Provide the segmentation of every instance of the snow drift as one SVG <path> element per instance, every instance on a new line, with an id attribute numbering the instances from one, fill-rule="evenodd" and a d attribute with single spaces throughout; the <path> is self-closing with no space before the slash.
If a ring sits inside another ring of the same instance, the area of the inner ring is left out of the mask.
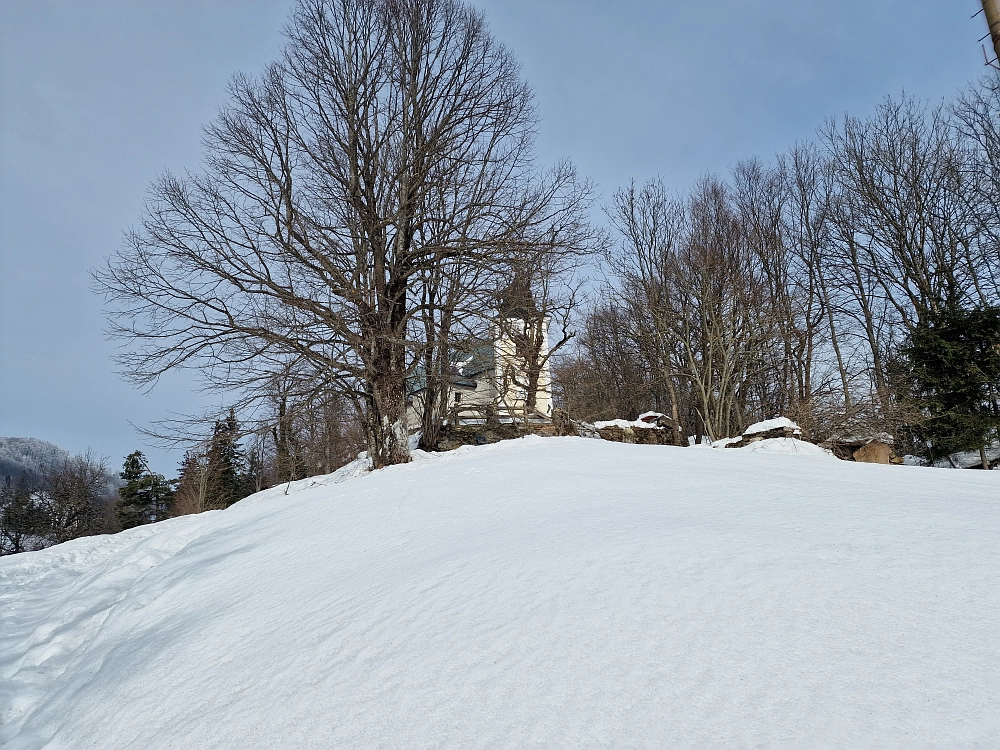
<path id="1" fill-rule="evenodd" d="M 40 748 L 166 748 L 830 746 L 995 746 L 1000 743 L 1000 509 L 997 474 L 855 464 L 814 456 L 630 445 L 575 438 L 529 438 L 439 455 L 366 475 L 275 488 L 222 510 L 0 560 L 0 745 L 9 750 Z"/>

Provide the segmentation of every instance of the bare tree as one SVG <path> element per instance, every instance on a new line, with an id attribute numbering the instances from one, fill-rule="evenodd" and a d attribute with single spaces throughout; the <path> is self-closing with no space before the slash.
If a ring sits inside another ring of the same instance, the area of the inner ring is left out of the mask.
<path id="1" fill-rule="evenodd" d="M 362 421 L 348 400 L 335 391 L 327 391 L 293 399 L 284 394 L 277 399 L 276 409 L 270 424 L 270 446 L 266 440 L 261 442 L 258 461 L 263 473 L 263 485 L 268 485 L 329 473 L 354 459 L 365 444 Z"/>
<path id="2" fill-rule="evenodd" d="M 45 545 L 45 535 L 48 527 L 46 515 L 39 493 L 39 487 L 26 476 L 10 477 L 0 485 L 0 556 L 29 551 Z"/>
<path id="3" fill-rule="evenodd" d="M 205 173 L 164 177 L 155 184 L 140 228 L 97 278 L 111 305 L 113 331 L 130 345 L 121 359 L 128 376 L 146 386 L 174 367 L 198 367 L 210 387 L 259 399 L 276 373 L 293 373 L 297 380 L 339 390 L 354 399 L 365 420 L 368 447 L 375 467 L 409 460 L 405 416 L 407 379 L 425 342 L 413 339 L 413 321 L 431 301 L 422 300 L 420 285 L 428 268 L 458 258 L 471 266 L 497 260 L 581 209 L 580 191 L 573 168 L 563 166 L 542 179 L 534 173 L 531 146 L 536 122 L 531 94 L 508 51 L 488 34 L 482 14 L 455 0 L 301 0 L 293 15 L 284 56 L 258 79 L 238 76 L 230 87 L 230 103 L 208 131 Z"/>
<path id="4" fill-rule="evenodd" d="M 452 406 L 449 401 L 457 363 L 489 345 L 489 316 L 487 311 L 491 308 L 492 294 L 501 276 L 500 268 L 479 258 L 452 257 L 439 259 L 421 271 L 419 331 L 414 338 L 422 341 L 413 389 L 419 390 L 420 424 L 420 447 L 432 451 L 438 442 L 442 427 L 449 416 Z"/>
<path id="5" fill-rule="evenodd" d="M 637 334 L 631 309 L 623 305 L 611 290 L 601 290 L 599 301 L 586 312 L 580 324 L 580 334 L 572 351 L 554 359 L 555 394 L 561 405 L 572 418 L 588 422 L 624 417 L 632 419 L 648 409 L 667 410 L 678 403 L 676 399 L 668 401 L 663 395 L 662 382 L 657 379 L 656 363 L 646 358 L 651 353 L 644 350 L 640 343 L 643 339 Z"/>
<path id="6" fill-rule="evenodd" d="M 830 123 L 821 133 L 839 190 L 831 214 L 835 243 L 828 257 L 829 281 L 838 284 L 854 303 L 848 313 L 857 322 L 857 335 L 865 341 L 870 355 L 872 387 L 884 409 L 891 408 L 890 362 L 901 335 L 941 307 L 981 296 L 980 272 L 971 253 L 980 229 L 967 195 L 973 184 L 966 151 L 956 139 L 944 106 L 928 108 L 907 97 L 886 101 L 868 121 L 847 117 L 839 124 Z"/>
<path id="7" fill-rule="evenodd" d="M 180 475 L 177 481 L 177 486 L 171 511 L 173 515 L 178 516 L 200 513 L 209 509 L 208 496 L 209 470 L 207 458 L 207 445 L 202 445 L 195 449 L 191 449 L 186 452 L 182 461 Z"/>
<path id="8" fill-rule="evenodd" d="M 946 310 L 996 305 L 1000 299 L 1000 215 L 995 198 L 1000 189 L 1000 79 L 993 75 L 950 107 L 928 107 L 908 97 L 886 101 L 872 117 L 828 124 L 816 144 L 800 144 L 770 163 L 754 159 L 739 163 L 728 180 L 705 178 L 684 196 L 672 197 L 661 181 L 618 191 L 609 215 L 621 241 L 608 255 L 609 285 L 585 318 L 581 344 L 560 368 L 565 400 L 590 414 L 617 416 L 666 403 L 683 433 L 716 437 L 739 432 L 749 421 L 787 413 L 818 437 L 897 430 L 917 417 L 900 386 L 900 343 L 920 324 Z"/>
<path id="9" fill-rule="evenodd" d="M 620 306 L 607 305 L 604 314 L 592 318 L 590 322 L 618 328 L 617 340 L 621 340 L 621 317 L 616 311 L 627 310 L 633 344 L 669 394 L 670 412 L 680 431 L 684 432 L 680 394 L 691 384 L 685 374 L 683 354 L 676 332 L 677 315 L 672 289 L 676 260 L 687 237 L 688 217 L 683 201 L 671 197 L 663 181 L 650 182 L 638 190 L 634 184 L 615 195 L 614 208 L 608 212 L 612 223 L 622 236 L 622 245 L 611 249 L 608 258 L 612 274 L 621 286 Z M 596 331 L 591 331 L 588 338 L 592 341 Z M 624 354 L 619 345 L 619 358 Z"/>
<path id="10" fill-rule="evenodd" d="M 788 194 L 785 211 L 785 239 L 793 256 L 793 280 L 803 298 L 800 304 L 804 345 L 799 348 L 798 369 L 802 374 L 800 399 L 810 403 L 819 395 L 822 399 L 832 395 L 830 381 L 817 383 L 816 364 L 832 354 L 831 367 L 835 367 L 843 408 L 850 409 L 852 401 L 851 388 L 852 373 L 841 345 L 837 320 L 841 313 L 834 305 L 835 299 L 826 270 L 832 251 L 831 216 L 836 193 L 831 163 L 815 143 L 801 143 L 778 158 L 778 167 L 783 177 Z"/>
<path id="11" fill-rule="evenodd" d="M 550 415 L 552 395 L 551 361 L 577 334 L 570 323 L 579 303 L 580 282 L 574 277 L 591 248 L 600 248 L 604 241 L 604 233 L 591 233 L 584 223 L 570 229 L 563 228 L 562 237 L 554 236 L 546 244 L 525 248 L 508 270 L 508 278 L 496 301 L 493 339 L 497 340 L 497 376 L 501 407 L 527 421 L 538 413 L 546 417 Z M 544 407 L 539 402 L 539 396 L 547 402 Z"/>
<path id="12" fill-rule="evenodd" d="M 800 143 L 769 166 L 755 159 L 739 164 L 733 174 L 733 195 L 747 239 L 759 259 L 777 337 L 770 355 L 772 369 L 747 385 L 755 391 L 756 409 L 761 416 L 785 413 L 810 430 L 818 411 L 828 412 L 838 390 L 846 405 L 850 403 L 849 378 L 837 331 L 824 270 L 832 244 L 829 222 L 834 185 L 828 161 L 814 145 Z"/>
<path id="13" fill-rule="evenodd" d="M 88 451 L 48 467 L 43 474 L 43 488 L 39 494 L 39 499 L 46 521 L 43 535 L 53 544 L 84 536 L 113 531 L 111 498 L 113 494 L 112 478 L 105 459 L 99 459 Z"/>
<path id="14" fill-rule="evenodd" d="M 661 183 L 653 182 L 638 190 L 634 186 L 618 193 L 611 217 L 624 241 L 609 257 L 610 268 L 621 285 L 619 295 L 633 319 L 637 345 L 657 372 L 668 393 L 673 417 L 681 423 L 690 408 L 696 423 L 684 431 L 716 439 L 743 428 L 750 412 L 756 413 L 758 406 L 749 403 L 762 397 L 750 389 L 771 381 L 761 375 L 775 363 L 773 346 L 780 338 L 776 323 L 779 311 L 771 304 L 765 258 L 742 217 L 729 187 L 716 178 L 705 178 L 694 189 L 687 200 L 672 199 Z"/>
<path id="15" fill-rule="evenodd" d="M 971 267 L 969 276 L 978 301 L 995 305 L 1000 298 L 1000 253 L 996 252 L 1000 244 L 1000 203 L 996 200 L 1000 192 L 1000 75 L 993 73 L 978 84 L 968 87 L 952 105 L 950 122 L 967 158 L 965 175 L 968 189 L 962 194 L 967 206 L 976 218 L 978 231 L 975 241 L 968 249 Z"/>

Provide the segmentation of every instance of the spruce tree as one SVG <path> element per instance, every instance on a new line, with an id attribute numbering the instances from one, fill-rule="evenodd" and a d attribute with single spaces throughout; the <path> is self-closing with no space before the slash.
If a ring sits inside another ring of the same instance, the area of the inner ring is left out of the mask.
<path id="1" fill-rule="evenodd" d="M 115 506 L 115 512 L 118 523 L 122 529 L 132 528 L 136 526 L 165 519 L 169 514 L 173 498 L 173 491 L 167 481 L 162 475 L 151 472 L 141 451 L 136 451 L 128 456 L 119 475 L 126 484 L 119 491 L 119 498 Z"/>
<path id="2" fill-rule="evenodd" d="M 996 398 L 1000 391 L 1000 308 L 987 307 L 970 309 L 948 306 L 920 322 L 912 332 L 902 352 L 906 362 L 910 393 L 915 404 L 924 415 L 924 419 L 910 428 L 913 435 L 928 447 L 928 458 L 934 459 L 960 451 L 979 450 L 985 465 L 985 448 L 991 440 L 996 439 L 1000 430 L 1000 413 Z"/>
<path id="3" fill-rule="evenodd" d="M 207 454 L 207 470 L 205 500 L 205 509 L 219 509 L 228 507 L 251 493 L 245 456 L 239 443 L 239 426 L 232 409 L 227 420 L 216 422 Z"/>

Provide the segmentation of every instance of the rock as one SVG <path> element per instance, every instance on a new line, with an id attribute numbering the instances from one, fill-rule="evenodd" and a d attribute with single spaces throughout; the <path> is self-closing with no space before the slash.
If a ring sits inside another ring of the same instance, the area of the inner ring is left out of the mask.
<path id="1" fill-rule="evenodd" d="M 860 446 L 856 445 L 852 446 L 843 444 L 838 442 L 827 441 L 819 444 L 822 447 L 830 451 L 833 455 L 839 459 L 847 461 L 854 461 L 854 453 Z"/>
<path id="2" fill-rule="evenodd" d="M 679 445 L 679 431 L 674 420 L 659 412 L 647 412 L 642 414 L 634 421 L 619 419 L 596 422 L 592 427 L 600 438 L 615 442 L 674 446 Z"/>
<path id="3" fill-rule="evenodd" d="M 638 444 L 663 445 L 670 446 L 676 445 L 675 432 L 673 427 L 664 428 L 644 429 L 635 429 L 635 442 Z"/>
<path id="4" fill-rule="evenodd" d="M 464 445 L 482 445 L 496 443 L 502 440 L 521 438 L 533 432 L 520 424 L 508 423 L 487 425 L 470 425 L 456 426 L 448 425 L 442 428 L 439 438 L 435 447 L 435 451 L 441 452 L 453 450 Z"/>
<path id="5" fill-rule="evenodd" d="M 459 426 L 447 425 L 443 427 L 434 450 L 438 452 L 450 451 L 465 445 L 483 445 L 496 443 L 505 440 L 520 438 L 530 434 L 548 437 L 566 434 L 572 435 L 579 434 L 575 429 L 574 424 L 571 420 L 567 429 L 554 422 L 538 422 L 521 423 L 509 423 L 468 424 Z M 562 432 L 565 428 L 569 432 Z"/>
<path id="6" fill-rule="evenodd" d="M 885 464 L 902 464 L 903 460 L 897 455 L 889 444 L 878 440 L 873 440 L 859 448 L 853 452 L 853 459 L 857 462 Z"/>
<path id="7" fill-rule="evenodd" d="M 769 425 L 768 429 L 757 429 L 751 432 L 744 433 L 741 437 L 725 446 L 727 448 L 740 448 L 764 440 L 778 438 L 802 439 L 802 432 L 800 428 L 789 420 L 781 420 L 788 423 L 770 427 L 770 423 L 777 423 L 779 420 L 772 420 L 768 423 L 759 423 L 749 429 L 759 428 L 760 425 Z"/>
<path id="8" fill-rule="evenodd" d="M 571 419 L 566 411 L 557 407 L 552 410 L 552 425 L 556 436 L 572 436 L 580 434 L 579 426 Z"/>
<path id="9" fill-rule="evenodd" d="M 801 428 L 794 422 L 786 417 L 779 417 L 752 424 L 746 428 L 743 435 L 747 436 L 767 433 L 772 434 L 782 429 L 786 434 L 781 436 L 796 436 L 802 434 Z"/>
<path id="10" fill-rule="evenodd" d="M 630 427 L 622 427 L 615 425 L 603 426 L 597 429 L 598 435 L 604 440 L 633 444 L 635 443 L 635 430 Z"/>
<path id="11" fill-rule="evenodd" d="M 676 424 L 674 420 L 666 415 L 658 412 L 649 411 L 639 415 L 636 422 L 640 422 L 658 427 L 674 429 Z"/>
<path id="12" fill-rule="evenodd" d="M 892 437 L 883 433 L 877 433 L 866 437 L 855 435 L 844 437 L 835 437 L 823 442 L 821 446 L 828 449 L 837 457 L 843 460 L 860 462 L 898 465 L 903 464 L 903 460 L 894 450 L 892 443 Z"/>
<path id="13" fill-rule="evenodd" d="M 672 428 L 650 427 L 623 427 L 615 425 L 599 427 L 596 432 L 602 439 L 617 442 L 633 444 L 666 445 L 675 445 L 675 432 Z"/>

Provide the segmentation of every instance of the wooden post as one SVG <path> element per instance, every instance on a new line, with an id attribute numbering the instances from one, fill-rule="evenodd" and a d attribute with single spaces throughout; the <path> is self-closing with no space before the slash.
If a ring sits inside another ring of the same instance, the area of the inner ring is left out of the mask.
<path id="1" fill-rule="evenodd" d="M 981 0 L 983 9 L 987 22 L 992 40 L 994 50 L 997 58 L 1000 58 L 1000 0 Z"/>

